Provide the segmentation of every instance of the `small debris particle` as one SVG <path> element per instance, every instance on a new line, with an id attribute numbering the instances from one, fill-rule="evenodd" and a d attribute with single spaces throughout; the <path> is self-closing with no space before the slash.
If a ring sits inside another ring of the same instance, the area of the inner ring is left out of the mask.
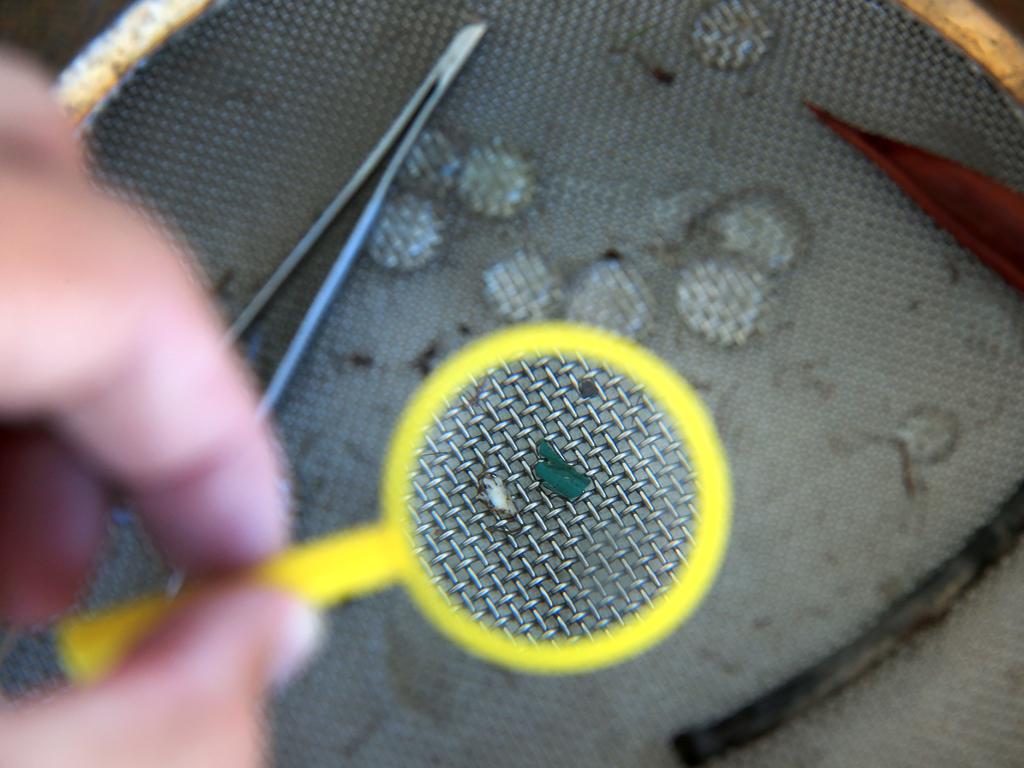
<path id="1" fill-rule="evenodd" d="M 671 85 L 674 81 L 676 77 L 676 74 L 667 70 L 660 66 L 655 66 L 650 69 L 650 73 L 658 83 L 665 85 Z"/>
<path id="2" fill-rule="evenodd" d="M 901 477 L 905 492 L 908 498 L 913 498 L 918 493 L 918 485 L 914 477 L 913 464 L 908 447 L 902 442 L 897 442 L 896 445 L 900 460 L 901 472 Z"/>
<path id="3" fill-rule="evenodd" d="M 946 619 L 951 607 L 949 604 L 933 608 L 930 612 L 918 617 L 902 635 L 904 637 L 909 637 L 916 633 L 924 631 L 940 625 Z"/>
<path id="4" fill-rule="evenodd" d="M 622 261 L 622 256 L 621 252 L 613 248 L 609 248 L 611 249 L 606 250 L 603 256 L 604 259 L 610 261 Z"/>
<path id="5" fill-rule="evenodd" d="M 457 327 L 458 333 L 464 336 L 468 336 L 472 334 L 472 328 L 468 324 L 464 323 L 459 323 Z"/>
<path id="6" fill-rule="evenodd" d="M 228 267 L 217 279 L 213 286 L 213 293 L 219 297 L 223 297 L 229 289 L 234 281 L 235 273 L 233 268 Z"/>
<path id="7" fill-rule="evenodd" d="M 365 368 L 372 366 L 375 362 L 373 357 L 369 354 L 358 352 L 354 352 L 348 357 L 349 361 L 354 367 Z"/>
<path id="8" fill-rule="evenodd" d="M 916 312 L 920 308 L 921 304 L 921 300 L 917 299 L 912 299 L 908 304 L 908 310 L 911 312 Z"/>
<path id="9" fill-rule="evenodd" d="M 591 398 L 598 395 L 598 389 L 596 384 L 593 380 L 588 378 L 581 381 L 579 384 L 578 390 L 580 395 L 585 398 Z"/>
<path id="10" fill-rule="evenodd" d="M 500 480 L 495 477 L 484 477 L 481 481 L 483 491 L 487 501 L 492 511 L 506 517 L 514 514 L 512 502 L 505 484 Z"/>
<path id="11" fill-rule="evenodd" d="M 420 373 L 424 377 L 430 373 L 436 362 L 436 358 L 439 352 L 439 343 L 435 340 L 430 343 L 413 361 L 413 365 Z"/>

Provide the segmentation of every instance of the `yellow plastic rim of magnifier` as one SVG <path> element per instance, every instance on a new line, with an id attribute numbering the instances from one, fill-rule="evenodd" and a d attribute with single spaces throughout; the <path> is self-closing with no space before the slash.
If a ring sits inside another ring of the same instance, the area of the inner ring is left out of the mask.
<path id="1" fill-rule="evenodd" d="M 730 489 L 722 449 L 711 421 L 698 396 L 675 372 L 642 347 L 606 333 L 576 325 L 553 323 L 512 328 L 478 340 L 457 353 L 428 378 L 408 404 L 393 435 L 382 476 L 383 520 L 342 530 L 318 540 L 296 545 L 235 578 L 241 583 L 262 584 L 288 591 L 318 607 L 326 607 L 404 582 L 427 617 L 445 634 L 469 651 L 514 669 L 542 673 L 580 672 L 615 663 L 646 649 L 673 629 L 691 613 L 708 590 L 724 555 L 729 525 Z M 472 380 L 505 363 L 561 354 L 568 358 L 579 356 L 641 384 L 657 408 L 667 416 L 669 427 L 682 442 L 695 476 L 696 530 L 678 580 L 648 606 L 627 618 L 623 624 L 589 638 L 538 640 L 514 637 L 473 617 L 465 608 L 449 600 L 415 551 L 412 481 L 424 440 L 437 419 Z M 97 612 L 68 616 L 55 627 L 55 640 L 64 668 L 72 680 L 89 681 L 108 673 L 155 625 L 205 591 L 201 583 L 172 601 L 161 595 L 144 596 Z"/>
<path id="2" fill-rule="evenodd" d="M 567 323 L 546 323 L 514 327 L 479 339 L 446 361 L 427 379 L 408 404 L 393 435 L 383 471 L 382 501 L 385 521 L 396 527 L 410 546 L 400 548 L 402 577 L 418 606 L 440 630 L 463 648 L 507 667 L 538 673 L 582 672 L 610 665 L 642 652 L 666 636 L 694 611 L 712 584 L 724 556 L 730 524 L 731 494 L 727 465 L 717 432 L 699 396 L 680 376 L 656 356 L 634 343 L 593 328 Z M 657 409 L 666 414 L 669 427 L 681 441 L 694 473 L 697 522 L 691 546 L 677 581 L 655 599 L 652 605 L 629 616 L 623 624 L 589 638 L 539 640 L 512 636 L 501 629 L 476 619 L 464 608 L 450 600 L 432 580 L 430 572 L 414 550 L 414 518 L 409 507 L 413 497 L 411 484 L 426 434 L 470 381 L 507 362 L 560 354 L 570 358 L 582 356 L 591 363 L 623 375 L 643 386 Z"/>

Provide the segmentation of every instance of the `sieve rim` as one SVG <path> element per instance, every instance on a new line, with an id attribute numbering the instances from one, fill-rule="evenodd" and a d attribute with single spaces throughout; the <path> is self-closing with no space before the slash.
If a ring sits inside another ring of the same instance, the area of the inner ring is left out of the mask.
<path id="1" fill-rule="evenodd" d="M 724 559 L 731 520 L 731 487 L 723 448 L 712 420 L 699 395 L 676 371 L 644 347 L 605 331 L 564 321 L 513 326 L 472 342 L 441 364 L 423 383 L 404 408 L 387 449 L 381 481 L 381 505 L 384 522 L 401 537 L 399 573 L 401 579 L 423 614 L 443 633 L 461 647 L 481 657 L 523 671 L 544 674 L 583 672 L 614 664 L 648 649 L 691 616 L 708 592 Z M 473 618 L 464 608 L 449 600 L 432 579 L 432 573 L 415 552 L 414 516 L 409 509 L 412 483 L 424 438 L 434 424 L 436 414 L 448 406 L 473 377 L 479 377 L 507 360 L 558 355 L 581 356 L 623 374 L 643 385 L 683 445 L 693 467 L 697 521 L 685 571 L 673 585 L 657 596 L 653 605 L 627 617 L 622 625 L 594 638 L 537 640 L 516 637 Z"/>
<path id="2" fill-rule="evenodd" d="M 135 0 L 111 24 L 81 50 L 60 74 L 55 85 L 56 96 L 75 124 L 85 126 L 115 96 L 119 86 L 149 57 L 162 48 L 173 35 L 187 29 L 205 14 L 223 5 L 223 0 Z M 1001 18 L 977 0 L 947 0 L 939 4 L 931 0 L 888 0 L 894 5 L 911 14 L 980 66 L 1018 103 L 1024 104 L 1024 30 Z"/>

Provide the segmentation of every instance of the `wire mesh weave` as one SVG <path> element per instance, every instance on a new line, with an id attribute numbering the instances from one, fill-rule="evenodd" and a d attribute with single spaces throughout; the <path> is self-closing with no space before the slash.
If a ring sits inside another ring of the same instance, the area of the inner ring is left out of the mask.
<path id="1" fill-rule="evenodd" d="M 474 616 L 513 635 L 541 639 L 587 636 L 616 626 L 655 599 L 675 578 L 685 556 L 694 520 L 692 474 L 682 446 L 639 383 L 582 359 L 541 358 L 510 361 L 467 387 L 429 433 L 413 481 L 417 539 L 420 555 L 434 574 L 436 584 Z M 568 502 L 542 486 L 532 473 L 542 439 L 558 446 L 564 460 L 591 479 L 591 486 L 577 499 Z M 497 481 L 508 495 L 508 509 L 495 509 L 483 488 L 484 477 Z"/>

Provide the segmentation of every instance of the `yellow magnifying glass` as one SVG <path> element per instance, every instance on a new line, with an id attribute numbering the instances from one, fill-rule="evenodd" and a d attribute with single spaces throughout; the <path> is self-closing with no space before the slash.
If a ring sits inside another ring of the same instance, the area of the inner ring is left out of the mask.
<path id="1" fill-rule="evenodd" d="M 390 443 L 381 479 L 382 520 L 292 548 L 242 577 L 289 590 L 317 606 L 326 606 L 395 585 L 404 586 L 431 623 L 465 650 L 510 668 L 537 673 L 578 673 L 622 661 L 653 645 L 685 620 L 709 590 L 724 554 L 729 529 L 731 493 L 726 462 L 715 428 L 698 395 L 671 367 L 637 344 L 592 328 L 562 322 L 512 327 L 477 340 L 448 359 L 427 378 L 404 409 Z M 85 681 L 104 675 L 152 627 L 189 596 L 173 600 L 157 595 L 60 622 L 56 632 L 59 653 L 69 678 Z"/>

